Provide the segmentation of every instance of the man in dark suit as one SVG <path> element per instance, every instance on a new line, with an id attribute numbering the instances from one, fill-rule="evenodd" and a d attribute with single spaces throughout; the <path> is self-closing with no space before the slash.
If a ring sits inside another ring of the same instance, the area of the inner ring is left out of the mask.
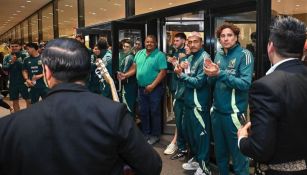
<path id="1" fill-rule="evenodd" d="M 90 59 L 87 50 L 82 44 L 75 40 L 71 39 L 56 39 L 48 43 L 41 57 L 44 70 L 44 78 L 47 84 L 51 89 L 46 98 L 42 101 L 33 105 L 29 108 L 0 119 L 0 175 L 15 175 L 19 174 L 36 175 L 118 175 L 123 174 L 123 166 L 127 164 L 134 169 L 137 174 L 156 175 L 160 174 L 162 164 L 159 156 L 153 149 L 144 139 L 141 133 L 135 125 L 132 117 L 128 116 L 128 112 L 124 104 L 114 102 L 106 98 L 93 93 L 89 92 L 84 85 L 90 71 Z"/>
<path id="2" fill-rule="evenodd" d="M 275 175 L 307 174 L 306 162 L 307 158 L 307 141 L 306 137 L 307 129 L 307 110 L 306 106 L 307 102 L 307 68 L 298 60 L 301 58 L 306 37 L 306 27 L 304 23 L 292 17 L 277 17 L 271 27 L 269 41 L 267 48 L 270 61 L 273 65 L 265 77 L 255 81 L 250 92 L 250 111 L 251 121 L 238 131 L 238 146 L 243 154 L 263 164 L 262 168 L 266 171 L 266 174 Z"/>

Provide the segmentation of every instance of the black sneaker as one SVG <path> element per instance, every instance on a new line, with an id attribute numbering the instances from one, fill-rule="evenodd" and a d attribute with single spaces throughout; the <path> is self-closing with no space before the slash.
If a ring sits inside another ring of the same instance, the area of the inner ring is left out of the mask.
<path id="1" fill-rule="evenodd" d="M 187 154 L 187 150 L 178 150 L 177 153 L 170 157 L 171 160 L 175 160 L 183 157 Z"/>

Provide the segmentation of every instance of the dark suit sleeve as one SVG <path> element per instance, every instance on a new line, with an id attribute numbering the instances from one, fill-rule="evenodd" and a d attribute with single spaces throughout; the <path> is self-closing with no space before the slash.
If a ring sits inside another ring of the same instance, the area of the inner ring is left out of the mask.
<path id="1" fill-rule="evenodd" d="M 120 144 L 118 150 L 120 155 L 125 161 L 128 165 L 132 167 L 137 174 L 155 175 L 159 175 L 161 171 L 162 167 L 162 162 L 160 157 L 156 151 L 146 142 L 142 134 L 135 124 L 133 119 L 128 113 L 125 107 L 122 107 L 120 114 L 120 119 L 117 132 L 120 139 Z"/>
<path id="2" fill-rule="evenodd" d="M 251 135 L 247 138 L 241 139 L 240 144 L 240 149 L 243 154 L 256 160 L 260 162 L 266 162 L 273 156 L 275 148 L 276 142 L 277 122 L 279 114 L 280 109 L 281 109 L 279 97 L 275 95 L 274 90 L 270 88 L 263 83 L 259 83 L 255 82 L 250 92 L 250 98 L 249 96 L 251 123 Z"/>

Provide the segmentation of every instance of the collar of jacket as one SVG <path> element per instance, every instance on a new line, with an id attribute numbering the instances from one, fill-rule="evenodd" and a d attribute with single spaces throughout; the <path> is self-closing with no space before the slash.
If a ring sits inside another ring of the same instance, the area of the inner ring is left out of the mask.
<path id="1" fill-rule="evenodd" d="M 225 54 L 224 50 L 225 49 L 221 48 L 220 52 L 222 55 L 228 55 L 235 51 L 238 47 L 240 44 L 238 43 L 237 42 L 234 46 L 229 49 L 228 50 L 227 54 Z"/>
<path id="2" fill-rule="evenodd" d="M 193 58 L 199 58 L 204 51 L 204 50 L 202 47 L 200 50 L 194 53 L 191 54 L 195 57 Z"/>
<path id="3" fill-rule="evenodd" d="M 83 85 L 75 83 L 60 83 L 51 89 L 50 90 L 46 96 L 47 97 L 59 92 L 77 92 L 88 91 L 86 87 Z"/>

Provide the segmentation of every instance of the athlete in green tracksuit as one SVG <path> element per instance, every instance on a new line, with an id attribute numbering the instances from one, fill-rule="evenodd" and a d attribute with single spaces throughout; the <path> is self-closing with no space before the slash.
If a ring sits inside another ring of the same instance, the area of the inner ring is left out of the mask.
<path id="1" fill-rule="evenodd" d="M 12 100 L 13 102 L 14 113 L 20 110 L 19 101 L 19 95 L 20 93 L 26 103 L 27 108 L 30 104 L 28 89 L 24 83 L 24 79 L 22 75 L 22 68 L 23 60 L 28 56 L 24 54 L 23 54 L 21 50 L 21 46 L 19 42 L 15 40 L 11 42 L 10 47 L 10 48 L 12 52 L 4 58 L 3 63 L 3 69 L 9 72 L 9 83 L 10 81 L 9 88 L 10 100 Z"/>
<path id="2" fill-rule="evenodd" d="M 105 50 L 101 50 L 101 54 L 100 57 L 105 65 L 110 75 L 112 75 L 112 55 L 111 51 L 110 51 L 106 49 Z M 110 85 L 105 81 L 103 81 L 102 88 L 102 95 L 111 99 L 112 99 L 112 95 Z"/>
<path id="3" fill-rule="evenodd" d="M 121 85 L 122 85 L 120 94 L 121 102 L 126 104 L 128 110 L 132 117 L 135 118 L 135 109 L 137 94 L 137 90 L 138 86 L 137 85 L 137 81 L 135 76 L 131 76 L 131 77 L 121 81 Z M 134 56 L 131 51 L 131 44 L 130 40 L 123 40 L 122 45 L 123 43 L 123 51 L 120 55 L 119 62 L 119 71 L 124 73 L 128 72 L 134 61 Z"/>
<path id="4" fill-rule="evenodd" d="M 203 72 L 203 63 L 204 59 L 210 59 L 209 54 L 202 49 L 202 39 L 200 34 L 196 32 L 192 32 L 188 39 L 188 45 L 192 53 L 192 55 L 185 61 L 180 64 L 180 68 L 175 69 L 175 71 L 179 76 L 180 81 L 184 81 L 185 85 L 184 98 L 185 110 L 183 122 L 187 140 L 194 158 L 183 164 L 182 167 L 187 170 L 196 170 L 199 174 L 199 172 L 207 174 L 209 173 L 209 156 L 210 134 L 210 126 L 209 103 L 209 87 L 207 83 L 207 76 Z M 183 67 L 185 69 L 185 73 L 181 72 Z"/>
<path id="5" fill-rule="evenodd" d="M 176 132 L 174 138 L 167 148 L 164 152 L 164 154 L 171 154 L 175 151 L 173 144 L 177 143 L 176 144 L 176 145 L 178 149 L 177 153 L 171 157 L 172 160 L 180 158 L 184 156 L 187 152 L 187 144 L 184 137 L 183 123 L 184 107 L 184 102 L 183 93 L 185 88 L 184 83 L 185 82 L 179 81 L 177 76 L 174 72 L 174 65 L 181 62 L 186 56 L 185 44 L 186 40 L 186 35 L 183 33 L 177 33 L 174 37 L 173 45 L 175 49 L 172 52 L 168 58 L 169 66 L 168 66 L 170 70 L 168 74 L 168 83 L 169 89 L 172 95 L 173 101 L 173 109 L 175 117 L 176 123 Z"/>
<path id="6" fill-rule="evenodd" d="M 91 54 L 91 67 L 90 74 L 89 78 L 87 82 L 87 86 L 90 91 L 94 93 L 101 94 L 102 92 L 102 84 L 99 77 L 95 72 L 96 68 L 97 68 L 96 63 L 97 58 L 101 57 L 101 52 L 96 45 L 93 49 L 93 54 Z"/>
<path id="7" fill-rule="evenodd" d="M 253 58 L 251 53 L 247 50 L 242 48 L 238 43 L 239 28 L 232 24 L 224 24 L 217 29 L 217 36 L 223 48 L 216 53 L 214 63 L 205 64 L 205 73 L 212 78 L 209 80 L 215 87 L 213 95 L 213 104 L 211 112 L 212 122 L 212 127 L 215 144 L 215 152 L 220 175 L 228 175 L 229 171 L 228 165 L 229 163 L 229 157 L 231 156 L 234 171 L 236 175 L 249 175 L 249 165 L 248 158 L 244 156 L 240 152 L 237 144 L 238 140 L 237 135 L 237 130 L 241 125 L 239 119 L 240 116 L 247 111 L 248 101 L 248 91 L 251 85 L 253 69 Z"/>
<path id="8" fill-rule="evenodd" d="M 43 77 L 43 71 L 42 62 L 40 58 L 40 54 L 38 52 L 38 45 L 35 43 L 29 43 L 25 46 L 27 51 L 30 56 L 26 58 L 25 59 L 23 63 L 23 76 L 26 81 L 27 85 L 30 89 L 30 94 L 31 104 L 38 102 L 40 97 L 44 98 L 47 93 L 48 89 L 45 84 Z"/>

